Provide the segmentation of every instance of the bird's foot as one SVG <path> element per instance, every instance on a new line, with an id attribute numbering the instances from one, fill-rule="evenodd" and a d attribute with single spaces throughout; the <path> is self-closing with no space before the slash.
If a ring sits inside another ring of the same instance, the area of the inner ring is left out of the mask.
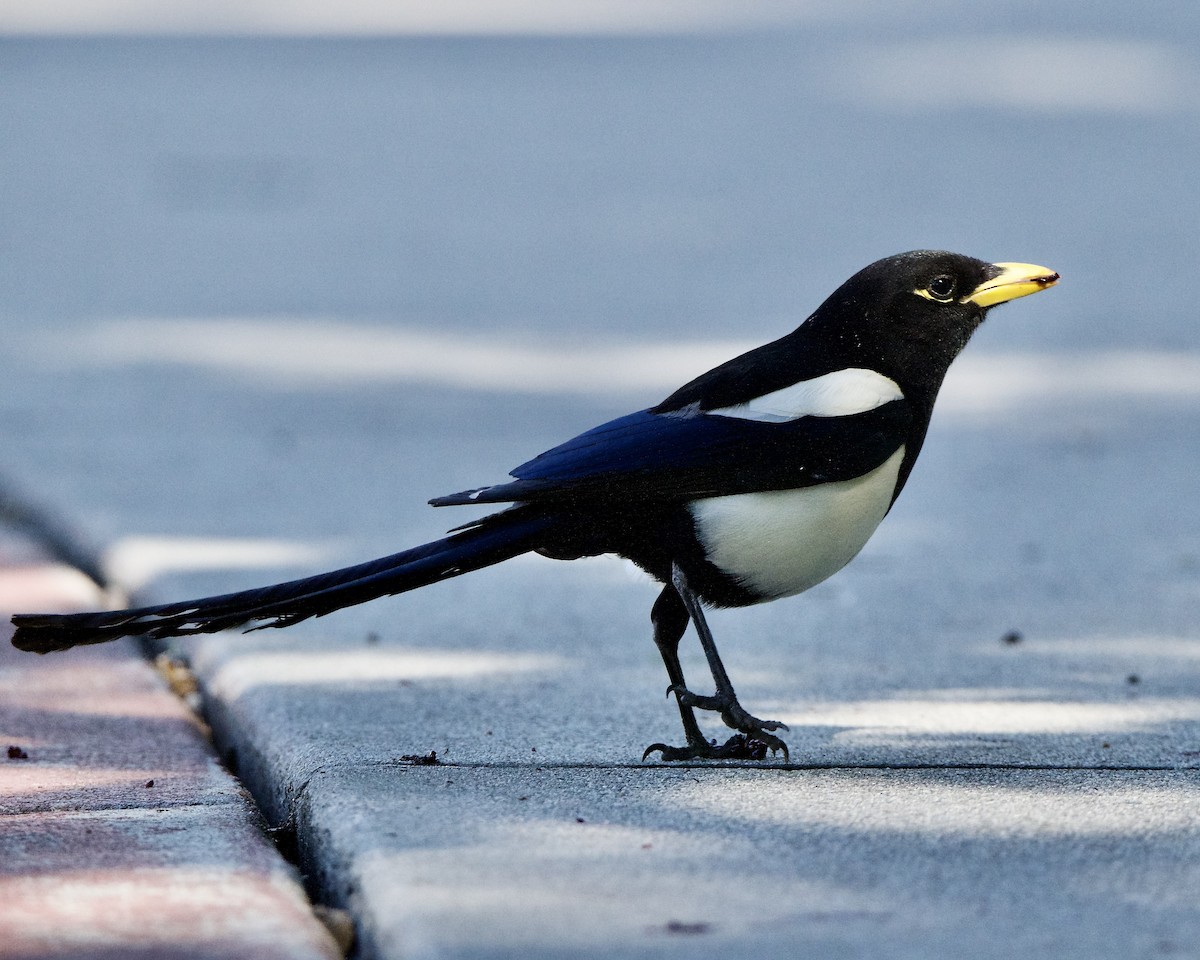
<path id="1" fill-rule="evenodd" d="M 702 759 L 719 760 L 764 760 L 768 752 L 781 753 L 785 762 L 790 759 L 787 744 L 771 732 L 778 730 L 788 731 L 787 725 L 778 721 L 758 719 L 742 707 L 731 690 L 725 695 L 706 696 L 695 694 L 681 685 L 674 685 L 666 692 L 675 694 L 681 707 L 707 710 L 719 713 L 725 724 L 739 732 L 723 744 L 705 740 L 697 729 L 689 730 L 685 721 L 688 743 L 685 747 L 672 747 L 658 742 L 647 748 L 643 756 L 644 761 L 652 752 L 659 752 L 664 761 L 676 761 Z"/>
<path id="2" fill-rule="evenodd" d="M 783 741 L 769 734 L 757 736 L 737 734 L 722 744 L 717 744 L 715 740 L 709 741 L 701 740 L 684 747 L 674 747 L 658 742 L 646 748 L 642 760 L 646 761 L 653 752 L 660 752 L 662 761 L 673 762 L 695 760 L 738 760 L 763 761 L 769 753 L 782 752 L 784 760 L 788 761 L 788 749 Z"/>
<path id="3" fill-rule="evenodd" d="M 769 732 L 779 730 L 788 731 L 788 727 L 783 722 L 756 718 L 743 708 L 731 691 L 726 695 L 718 694 L 710 696 L 696 694 L 681 686 L 674 686 L 668 689 L 668 694 L 675 693 L 681 705 L 719 713 L 722 719 L 727 726 L 751 737 L 778 739 L 769 736 Z"/>

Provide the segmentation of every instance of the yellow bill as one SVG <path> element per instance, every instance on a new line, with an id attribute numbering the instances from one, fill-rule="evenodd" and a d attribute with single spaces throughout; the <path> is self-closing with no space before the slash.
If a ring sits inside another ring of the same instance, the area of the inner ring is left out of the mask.
<path id="1" fill-rule="evenodd" d="M 993 265 L 1002 272 L 997 276 L 984 282 L 962 300 L 984 308 L 1038 292 L 1056 284 L 1061 277 L 1058 273 L 1045 267 L 1024 263 L 1001 262 Z"/>

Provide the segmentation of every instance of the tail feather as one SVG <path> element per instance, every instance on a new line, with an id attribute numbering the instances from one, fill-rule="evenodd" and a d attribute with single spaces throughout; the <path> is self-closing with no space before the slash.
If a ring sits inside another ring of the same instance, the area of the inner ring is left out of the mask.
<path id="1" fill-rule="evenodd" d="M 494 515 L 448 537 L 383 558 L 302 579 L 213 597 L 123 610 L 74 614 L 17 614 L 11 620 L 17 628 L 11 643 L 20 650 L 45 653 L 87 644 L 103 643 L 126 635 L 159 638 L 214 632 L 252 624 L 251 629 L 286 626 L 383 596 L 401 593 L 488 566 L 540 547 L 560 520 L 556 516 L 516 508 Z"/>

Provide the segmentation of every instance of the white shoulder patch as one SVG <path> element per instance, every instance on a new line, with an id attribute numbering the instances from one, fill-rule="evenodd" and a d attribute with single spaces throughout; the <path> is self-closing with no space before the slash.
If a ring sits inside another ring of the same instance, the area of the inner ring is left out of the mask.
<path id="1" fill-rule="evenodd" d="M 894 381 L 873 370 L 862 368 L 847 368 L 795 384 L 740 404 L 706 411 L 712 415 L 770 422 L 783 422 L 807 416 L 827 417 L 846 416 L 865 412 L 897 399 L 903 399 L 903 393 Z"/>

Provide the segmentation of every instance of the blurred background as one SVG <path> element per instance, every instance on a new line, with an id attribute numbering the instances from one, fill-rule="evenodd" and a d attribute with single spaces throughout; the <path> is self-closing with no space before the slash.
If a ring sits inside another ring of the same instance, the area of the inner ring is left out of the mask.
<path id="1" fill-rule="evenodd" d="M 650 404 L 709 365 L 791 329 L 849 274 L 878 257 L 922 246 L 1049 265 L 1065 275 L 1058 291 L 995 314 L 957 371 L 940 424 L 1036 422 L 1047 407 L 1081 395 L 1194 401 L 1200 388 L 1195 332 L 1200 7 L 1188 0 L 1162 0 L 1149 10 L 1115 0 L 1066 5 L 935 0 L 707 0 L 348 3 L 5 0 L 0 16 L 0 469 L 10 485 L 65 515 L 97 547 L 129 546 L 114 562 L 135 582 L 201 556 L 199 538 L 244 540 L 239 548 L 212 546 L 212 566 L 349 559 L 392 549 L 463 519 L 426 510 L 425 497 L 497 479 L 507 467 L 605 417 Z M 1070 421 L 1063 442 L 1086 458 L 1102 446 L 1093 412 Z M 1190 414 L 1155 420 L 1157 431 L 1194 431 Z"/>
<path id="2" fill-rule="evenodd" d="M 666 918 L 714 917 L 716 934 L 768 946 L 758 955 L 915 955 L 1033 955 L 1151 955 L 1195 941 L 1194 778 L 1160 772 L 1200 766 L 1200 351 L 1197 334 L 1200 197 L 1200 4 L 1193 0 L 506 0 L 0 0 L 0 505 L 30 506 L 140 598 L 168 600 L 248 587 L 394 552 L 471 519 L 472 510 L 430 510 L 426 498 L 500 480 L 507 468 L 599 422 L 652 404 L 707 367 L 791 330 L 848 276 L 879 257 L 924 246 L 1052 267 L 1064 276 L 1058 288 L 995 310 L 950 374 L 913 479 L 859 560 L 801 598 L 710 617 L 730 674 L 753 712 L 788 722 L 792 759 L 844 769 L 805 771 L 773 793 L 751 777 L 665 780 L 580 767 L 636 763 L 647 743 L 680 736 L 646 618 L 657 590 L 611 558 L 564 564 L 531 557 L 289 629 L 184 640 L 220 750 L 273 822 L 295 826 L 335 904 L 347 897 L 412 956 L 480 936 L 474 956 L 496 955 L 493 921 L 583 938 L 603 926 L 617 956 L 695 954 L 696 938 L 658 938 Z M 460 765 L 455 791 L 424 792 L 394 758 L 431 751 Z M 466 766 L 497 763 L 547 777 L 507 782 Z M 686 676 L 708 690 L 698 644 L 683 647 Z"/>

